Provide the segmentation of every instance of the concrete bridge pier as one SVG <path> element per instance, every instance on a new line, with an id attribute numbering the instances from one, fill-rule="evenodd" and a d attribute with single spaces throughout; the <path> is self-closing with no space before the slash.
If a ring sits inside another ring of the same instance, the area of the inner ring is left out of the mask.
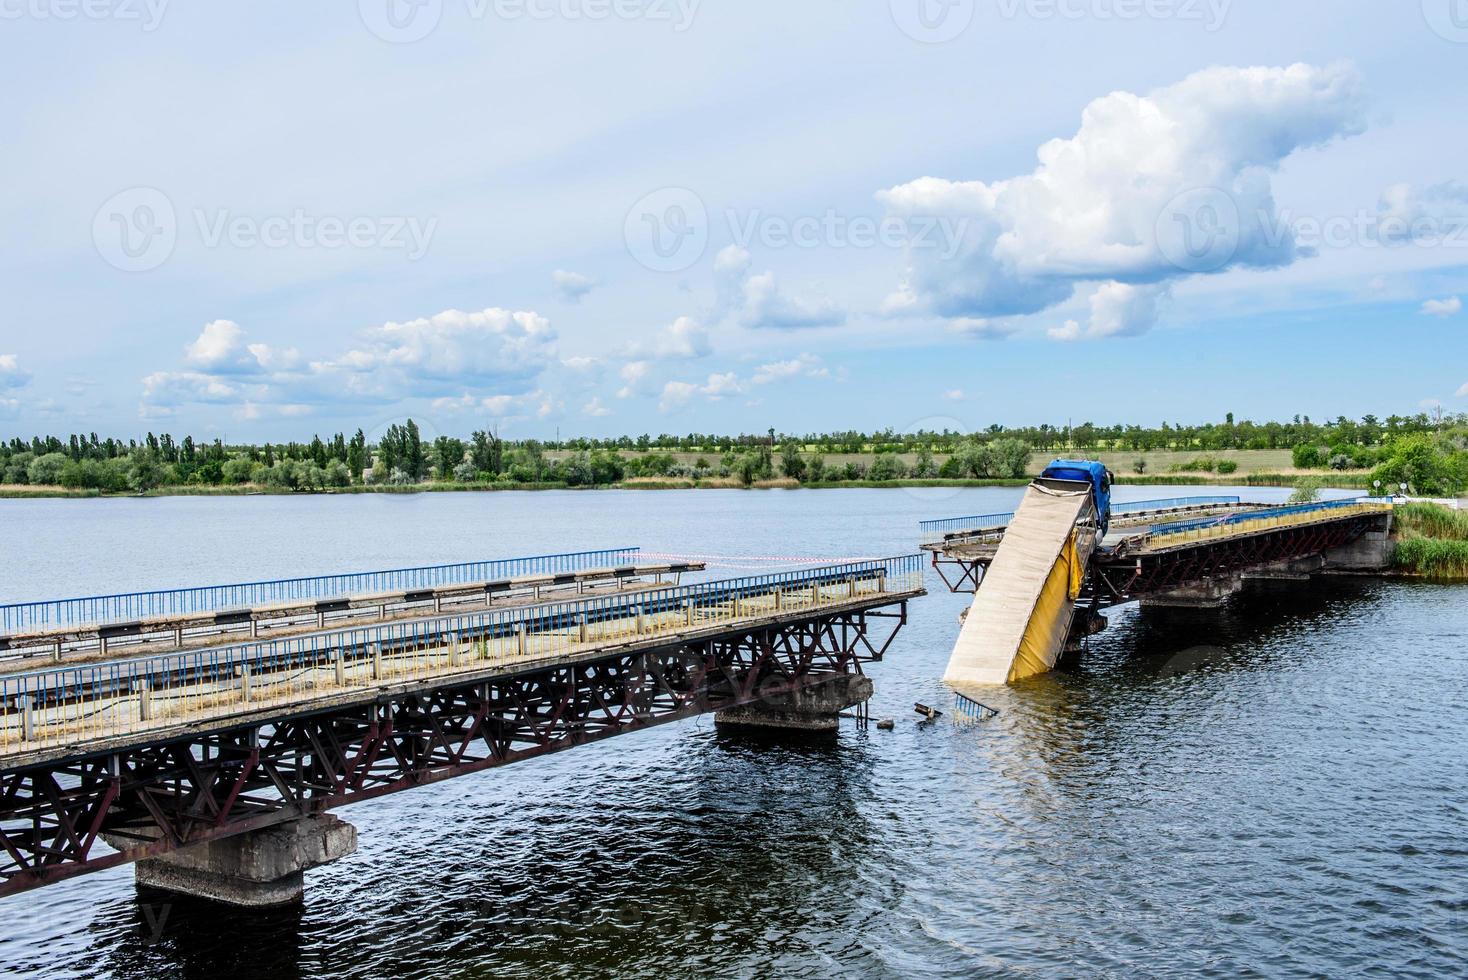
<path id="1" fill-rule="evenodd" d="M 271 907 L 302 901 L 304 890 L 304 872 L 352 854 L 357 850 L 357 828 L 330 814 L 308 816 L 268 828 L 197 844 L 159 856 L 138 861 L 135 865 L 136 882 L 140 885 L 243 907 Z M 107 840 L 120 849 L 131 845 L 127 840 Z"/>
<path id="2" fill-rule="evenodd" d="M 791 689 L 783 687 L 768 694 L 760 702 L 716 712 L 715 722 L 721 729 L 776 730 L 834 733 L 838 729 L 840 712 L 868 700 L 874 692 L 873 682 L 863 674 L 835 674 L 823 680 Z"/>

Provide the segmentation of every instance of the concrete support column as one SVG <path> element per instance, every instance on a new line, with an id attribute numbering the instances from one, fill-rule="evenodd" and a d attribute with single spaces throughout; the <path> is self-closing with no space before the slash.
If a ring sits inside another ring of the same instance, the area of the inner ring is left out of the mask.
<path id="1" fill-rule="evenodd" d="M 330 814 L 301 818 L 281 825 L 192 846 L 135 863 L 137 884 L 239 906 L 268 907 L 301 901 L 304 888 L 304 872 L 352 854 L 357 850 L 357 828 Z M 119 838 L 108 842 L 123 849 L 135 843 Z"/>
<path id="2" fill-rule="evenodd" d="M 1385 570 L 1391 567 L 1394 548 L 1391 538 L 1391 515 L 1384 516 L 1374 526 L 1351 544 L 1325 552 L 1323 557 L 1326 571 L 1368 572 Z"/>
<path id="3" fill-rule="evenodd" d="M 715 722 L 722 729 L 753 729 L 816 732 L 835 732 L 838 728 L 840 711 L 869 700 L 874 690 L 871 679 L 859 674 L 835 674 L 824 679 L 803 685 L 793 690 L 783 689 L 772 691 L 759 702 L 717 712 Z"/>

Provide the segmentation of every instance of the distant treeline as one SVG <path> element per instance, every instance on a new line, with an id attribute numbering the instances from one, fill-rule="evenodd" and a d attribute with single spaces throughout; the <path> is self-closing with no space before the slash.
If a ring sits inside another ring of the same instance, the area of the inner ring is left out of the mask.
<path id="1" fill-rule="evenodd" d="M 302 442 L 247 444 L 148 434 L 141 439 L 100 439 L 96 433 L 12 439 L 0 445 L 0 482 L 117 491 L 143 491 L 162 485 L 257 485 L 286 489 L 418 484 L 424 482 L 603 485 L 636 478 L 735 479 L 745 484 L 778 477 L 812 483 L 917 479 L 1022 478 L 1031 453 L 1068 453 L 1290 449 L 1299 468 L 1391 468 L 1382 474 L 1422 485 L 1422 493 L 1461 490 L 1458 462 L 1468 415 L 1344 418 L 1318 423 L 1303 415 L 1286 422 L 1236 421 L 1231 413 L 1223 422 L 1206 424 L 1040 426 L 1011 428 L 995 425 L 979 432 L 881 430 L 874 432 L 648 435 L 603 439 L 505 440 L 489 430 L 474 431 L 467 440 L 447 435 L 425 441 L 414 421 L 392 426 L 373 442 L 360 429 Z M 1390 467 L 1397 445 L 1414 446 L 1411 461 Z M 829 456 L 863 456 L 864 460 L 827 460 Z M 1429 468 L 1427 458 L 1447 460 Z"/>

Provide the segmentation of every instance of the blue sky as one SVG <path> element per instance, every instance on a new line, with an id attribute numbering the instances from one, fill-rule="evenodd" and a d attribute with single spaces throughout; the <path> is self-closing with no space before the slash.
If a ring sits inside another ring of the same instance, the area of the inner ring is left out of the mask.
<path id="1" fill-rule="evenodd" d="M 1089 420 L 1138 422 L 1411 413 L 1433 404 L 1468 410 L 1468 175 L 1462 92 L 1468 91 L 1468 1 L 1295 0 L 805 0 L 345 0 L 214 5 L 138 0 L 0 0 L 0 217 L 0 433 L 160 431 L 277 440 L 361 425 L 371 433 L 411 414 L 432 434 L 496 425 L 508 435 L 959 427 Z"/>

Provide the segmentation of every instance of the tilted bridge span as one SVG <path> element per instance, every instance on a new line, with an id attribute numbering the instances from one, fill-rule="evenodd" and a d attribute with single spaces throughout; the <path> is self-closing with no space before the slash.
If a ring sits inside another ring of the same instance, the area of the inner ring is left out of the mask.
<path id="1" fill-rule="evenodd" d="M 1017 512 L 923 522 L 921 530 L 932 565 L 953 592 L 974 592 L 975 600 L 965 616 L 945 678 L 955 688 L 1009 683 L 1049 671 L 1068 647 L 1106 627 L 1103 609 L 1138 600 L 1145 606 L 1207 607 L 1220 604 L 1250 579 L 1301 579 L 1320 571 L 1376 571 L 1389 561 L 1392 506 L 1390 500 L 1361 498 L 1288 505 L 1249 504 L 1236 497 L 1191 497 L 1109 505 L 1109 523 L 1098 516 L 1094 493 L 1081 485 L 1041 479 L 1030 486 Z"/>

